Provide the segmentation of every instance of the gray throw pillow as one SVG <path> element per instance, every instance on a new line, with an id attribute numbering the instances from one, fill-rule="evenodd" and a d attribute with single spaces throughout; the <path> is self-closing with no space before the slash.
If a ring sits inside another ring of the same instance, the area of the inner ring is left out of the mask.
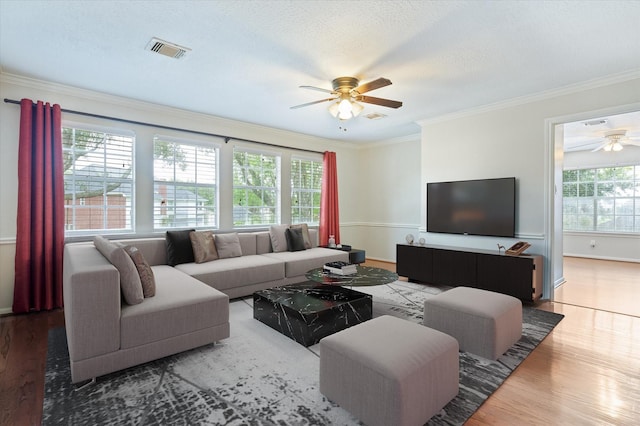
<path id="1" fill-rule="evenodd" d="M 295 229 L 300 228 L 302 231 L 302 236 L 304 241 L 304 245 L 306 249 L 308 249 L 312 248 L 312 245 L 310 235 L 308 230 L 308 226 L 305 222 L 300 224 L 294 224 L 290 226 L 291 229 Z"/>
<path id="2" fill-rule="evenodd" d="M 126 246 L 124 249 L 130 257 L 134 264 L 138 272 L 143 292 L 144 298 L 151 297 L 155 295 L 156 288 L 155 277 L 152 269 L 144 257 L 141 251 L 137 247 L 131 246 Z"/>
<path id="3" fill-rule="evenodd" d="M 227 258 L 238 257 L 242 256 L 242 252 L 240 243 L 239 238 L 237 233 L 229 233 L 225 234 L 217 234 L 214 239 L 218 255 L 220 259 Z"/>
<path id="4" fill-rule="evenodd" d="M 286 237 L 285 233 L 288 228 L 289 230 L 289 225 L 272 225 L 269 231 L 271 242 L 273 252 L 284 252 L 288 250 Z"/>
<path id="5" fill-rule="evenodd" d="M 120 286 L 125 302 L 130 305 L 140 304 L 144 300 L 144 296 L 142 286 L 137 268 L 129 255 L 123 247 L 118 247 L 111 253 L 110 262 L 118 269 L 120 276 Z"/>
<path id="6" fill-rule="evenodd" d="M 192 231 L 190 234 L 190 238 L 193 250 L 195 263 L 202 263 L 218 259 L 219 258 L 214 239 L 214 235 L 212 231 Z"/>
<path id="7" fill-rule="evenodd" d="M 291 229 L 286 229 L 285 234 L 287 241 L 288 251 L 292 252 L 297 251 L 302 251 L 306 249 L 305 246 L 301 228 L 289 228 Z"/>
<path id="8" fill-rule="evenodd" d="M 114 250 L 120 246 L 99 235 L 94 237 L 93 243 L 96 248 L 105 258 L 111 262 L 111 255 Z"/>

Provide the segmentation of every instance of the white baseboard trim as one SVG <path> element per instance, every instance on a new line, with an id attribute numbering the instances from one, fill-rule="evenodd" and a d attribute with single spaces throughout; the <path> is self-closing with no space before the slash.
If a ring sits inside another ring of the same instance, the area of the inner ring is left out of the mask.
<path id="1" fill-rule="evenodd" d="M 13 313 L 12 308 L 8 307 L 10 308 L 0 308 L 0 315 L 11 314 Z"/>
<path id="2" fill-rule="evenodd" d="M 635 263 L 640 263 L 640 259 L 626 258 L 603 256 L 585 255 L 581 254 L 563 253 L 563 257 L 571 257 L 591 259 L 602 260 L 615 261 Z"/>

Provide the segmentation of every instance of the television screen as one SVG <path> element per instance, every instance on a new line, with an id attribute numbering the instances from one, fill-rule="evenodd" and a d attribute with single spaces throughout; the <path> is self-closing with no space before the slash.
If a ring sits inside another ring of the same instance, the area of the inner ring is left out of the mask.
<path id="1" fill-rule="evenodd" d="M 427 232 L 506 237 L 515 237 L 515 177 L 504 178 L 448 182 L 427 183 Z"/>

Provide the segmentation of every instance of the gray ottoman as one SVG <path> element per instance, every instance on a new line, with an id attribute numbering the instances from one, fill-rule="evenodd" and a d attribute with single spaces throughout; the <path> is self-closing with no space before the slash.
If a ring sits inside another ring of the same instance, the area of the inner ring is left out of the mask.
<path id="1" fill-rule="evenodd" d="M 456 287 L 424 301 L 424 325 L 443 332 L 457 339 L 461 350 L 475 354 L 485 358 L 495 360 L 499 357 L 521 338 L 522 331 L 522 305 L 520 300 L 510 296 L 494 292 L 479 289 L 464 287 Z"/>
<path id="2" fill-rule="evenodd" d="M 329 399 L 353 414 L 369 426 L 382 425 L 423 425 L 457 395 L 459 378 L 459 357 L 457 341 L 450 336 L 415 323 L 389 316 L 382 316 L 357 325 L 320 340 L 320 391 Z"/>

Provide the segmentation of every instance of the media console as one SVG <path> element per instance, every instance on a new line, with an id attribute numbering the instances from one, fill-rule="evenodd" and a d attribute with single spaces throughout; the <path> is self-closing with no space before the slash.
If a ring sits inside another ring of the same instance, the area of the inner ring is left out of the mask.
<path id="1" fill-rule="evenodd" d="M 396 253 L 397 269 L 397 274 L 408 278 L 412 281 L 424 282 L 436 285 L 457 286 L 465 286 L 493 291 L 513 296 L 527 302 L 534 302 L 540 299 L 542 292 L 543 258 L 539 255 L 526 255 L 514 256 L 489 250 L 457 248 L 443 246 L 398 244 Z"/>

